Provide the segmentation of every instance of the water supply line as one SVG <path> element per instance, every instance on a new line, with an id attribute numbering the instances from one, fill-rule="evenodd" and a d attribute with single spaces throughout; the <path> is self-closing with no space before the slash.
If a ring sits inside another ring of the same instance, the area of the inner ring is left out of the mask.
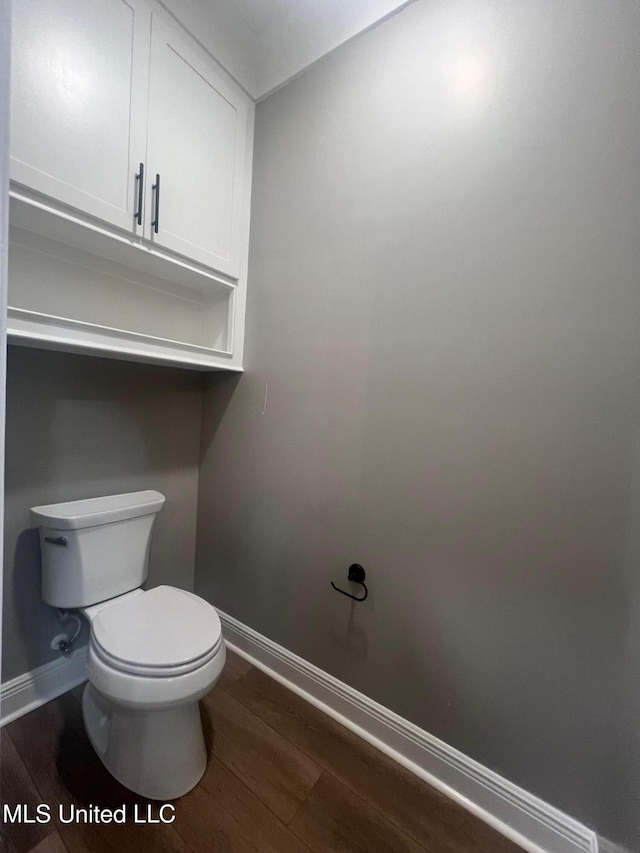
<path id="1" fill-rule="evenodd" d="M 61 639 L 58 644 L 58 648 L 65 656 L 69 656 L 73 650 L 73 646 L 77 640 L 82 630 L 82 622 L 80 617 L 63 609 L 59 609 L 60 620 L 64 623 L 69 620 L 73 620 L 76 624 L 76 631 L 70 639 Z"/>

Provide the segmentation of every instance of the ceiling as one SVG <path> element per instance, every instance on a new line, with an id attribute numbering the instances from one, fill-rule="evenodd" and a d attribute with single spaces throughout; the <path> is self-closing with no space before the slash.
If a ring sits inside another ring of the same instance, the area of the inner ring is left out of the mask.
<path id="1" fill-rule="evenodd" d="M 338 46 L 414 0 L 160 0 L 161 4 L 195 37 L 203 44 L 252 97 L 260 99 L 281 86 L 309 65 Z"/>
<path id="2" fill-rule="evenodd" d="M 229 0 L 254 33 L 258 34 L 270 27 L 276 25 L 283 16 L 292 11 L 297 4 L 298 0 Z M 210 0 L 209 5 L 213 7 L 214 3 Z"/>

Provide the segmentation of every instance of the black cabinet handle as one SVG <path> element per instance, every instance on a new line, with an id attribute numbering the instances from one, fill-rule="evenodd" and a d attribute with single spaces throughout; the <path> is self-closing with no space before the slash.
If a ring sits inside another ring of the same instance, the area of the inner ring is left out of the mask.
<path id="1" fill-rule="evenodd" d="M 155 194 L 155 214 L 154 218 L 151 223 L 155 233 L 158 234 L 159 218 L 159 212 L 160 190 L 160 175 L 156 173 L 156 182 L 152 185 L 152 189 Z"/>
<path id="2" fill-rule="evenodd" d="M 142 225 L 143 198 L 144 184 L 144 164 L 141 162 L 139 166 L 139 172 L 135 176 L 137 184 L 137 210 L 134 214 L 134 218 L 137 222 L 138 225 Z"/>

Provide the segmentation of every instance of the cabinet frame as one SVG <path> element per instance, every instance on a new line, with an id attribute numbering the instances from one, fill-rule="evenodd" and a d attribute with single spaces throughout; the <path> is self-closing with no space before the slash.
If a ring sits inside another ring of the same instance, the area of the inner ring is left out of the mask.
<path id="1" fill-rule="evenodd" d="M 107 219 L 101 207 L 85 203 L 73 195 L 59 198 L 55 183 L 29 182 L 33 176 L 14 159 L 12 166 L 11 203 L 11 222 L 19 228 L 95 256 L 97 268 L 109 263 L 131 269 L 133 281 L 140 274 L 206 293 L 228 294 L 226 331 L 214 334 L 225 344 L 206 346 L 192 340 L 175 339 L 164 330 L 156 335 L 131 328 L 122 328 L 85 317 L 78 319 L 65 315 L 63 299 L 61 311 L 34 310 L 18 297 L 11 299 L 8 314 L 8 338 L 14 344 L 64 350 L 111 357 L 162 363 L 202 370 L 242 370 L 253 138 L 254 103 L 200 46 L 170 20 L 153 0 L 123 0 L 144 10 L 138 20 L 148 20 L 147 73 L 151 55 L 151 36 L 154 26 L 180 48 L 195 68 L 204 68 L 215 77 L 217 89 L 239 104 L 239 121 L 235 137 L 233 206 L 231 228 L 233 240 L 229 257 L 214 258 L 162 238 L 162 223 L 157 235 L 149 232 L 151 217 L 151 185 L 155 179 L 154 165 L 149 161 L 146 139 L 144 155 L 138 149 L 130 151 L 130 209 L 125 218 Z M 140 163 L 144 164 L 142 225 L 133 220 L 138 210 L 136 177 Z M 145 310 L 142 290 L 140 311 Z M 148 127 L 147 108 L 143 117 Z"/>

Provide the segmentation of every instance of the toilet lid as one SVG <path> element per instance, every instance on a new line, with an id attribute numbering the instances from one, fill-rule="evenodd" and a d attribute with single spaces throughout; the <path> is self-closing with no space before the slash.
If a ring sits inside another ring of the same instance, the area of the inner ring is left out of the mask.
<path id="1" fill-rule="evenodd" d="M 181 674 L 204 664 L 216 653 L 221 644 L 221 627 L 218 615 L 211 605 L 192 593 L 168 586 L 159 586 L 99 612 L 91 623 L 92 638 L 96 651 L 111 665 L 129 672 L 154 675 Z"/>

